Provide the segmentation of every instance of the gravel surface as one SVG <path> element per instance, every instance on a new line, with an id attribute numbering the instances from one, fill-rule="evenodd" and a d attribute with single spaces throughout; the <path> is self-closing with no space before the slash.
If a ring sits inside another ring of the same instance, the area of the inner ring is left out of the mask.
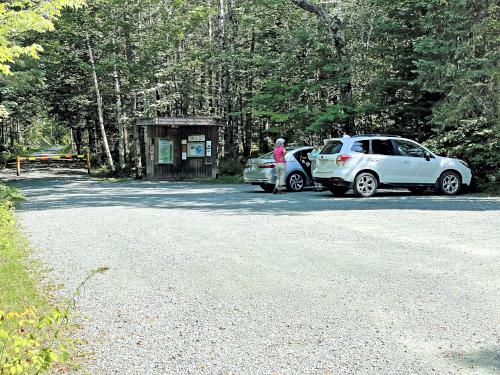
<path id="1" fill-rule="evenodd" d="M 336 199 L 328 193 L 306 192 L 273 196 L 248 185 L 205 185 L 192 183 L 136 182 L 115 183 L 92 180 L 85 177 L 44 177 L 15 180 L 27 197 L 16 213 L 38 256 L 51 268 L 53 281 L 63 283 L 69 295 L 90 270 L 104 266 L 110 270 L 90 280 L 77 303 L 89 360 L 86 365 L 90 374 L 492 374 L 500 372 L 500 199 L 468 195 L 450 197 L 428 195 L 415 197 L 403 192 L 388 192 L 367 200 L 348 196 Z"/>

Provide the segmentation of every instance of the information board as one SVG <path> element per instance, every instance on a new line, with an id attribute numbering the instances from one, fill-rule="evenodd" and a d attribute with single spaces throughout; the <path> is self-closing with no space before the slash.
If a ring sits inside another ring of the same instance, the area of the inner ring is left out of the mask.
<path id="1" fill-rule="evenodd" d="M 161 139 L 160 137 L 158 144 L 158 164 L 173 164 L 173 141 L 169 139 Z"/>
<path id="2" fill-rule="evenodd" d="M 205 143 L 203 142 L 190 142 L 192 143 L 188 143 L 188 157 L 204 157 L 205 155 Z"/>

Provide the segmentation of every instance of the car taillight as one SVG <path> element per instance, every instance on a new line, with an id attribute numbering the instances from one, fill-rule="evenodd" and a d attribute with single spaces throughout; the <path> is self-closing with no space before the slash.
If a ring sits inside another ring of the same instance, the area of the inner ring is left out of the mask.
<path id="1" fill-rule="evenodd" d="M 258 168 L 274 168 L 275 166 L 275 164 L 273 163 L 265 163 L 260 165 L 259 164 Z"/>
<path id="2" fill-rule="evenodd" d="M 339 165 L 343 166 L 351 157 L 350 155 L 338 155 L 336 159 L 336 164 Z"/>

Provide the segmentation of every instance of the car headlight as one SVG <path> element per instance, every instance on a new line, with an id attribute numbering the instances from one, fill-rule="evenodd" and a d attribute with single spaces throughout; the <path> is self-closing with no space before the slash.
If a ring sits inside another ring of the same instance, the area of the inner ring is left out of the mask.
<path id="1" fill-rule="evenodd" d="M 460 160 L 458 161 L 466 167 L 469 168 L 469 167 L 468 163 L 462 160 Z"/>

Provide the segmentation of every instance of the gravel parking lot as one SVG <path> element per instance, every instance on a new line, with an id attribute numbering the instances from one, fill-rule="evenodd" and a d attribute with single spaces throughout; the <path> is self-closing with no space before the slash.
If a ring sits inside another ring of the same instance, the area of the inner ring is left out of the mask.
<path id="1" fill-rule="evenodd" d="M 28 197 L 16 212 L 35 250 L 35 255 L 53 269 L 52 280 L 65 285 L 65 293 L 70 293 L 91 269 L 104 266 L 110 270 L 91 279 L 78 301 L 81 330 L 90 357 L 86 365 L 91 374 L 492 374 L 500 372 L 500 199 L 468 195 L 453 197 L 433 196 L 412 196 L 404 192 L 387 192 L 369 200 L 348 196 L 338 199 L 328 193 L 304 192 L 273 196 L 248 185 L 207 185 L 191 183 L 135 182 L 111 183 L 80 177 L 45 177 L 14 181 Z"/>

